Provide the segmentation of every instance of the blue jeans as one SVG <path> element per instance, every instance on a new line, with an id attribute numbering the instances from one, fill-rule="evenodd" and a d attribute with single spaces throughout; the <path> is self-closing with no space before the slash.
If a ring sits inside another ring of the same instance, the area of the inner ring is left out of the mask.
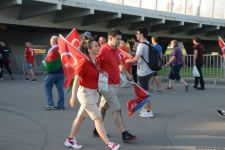
<path id="1" fill-rule="evenodd" d="M 62 73 L 58 74 L 47 74 L 44 80 L 45 84 L 44 82 L 45 91 L 47 98 L 48 106 L 54 106 L 54 104 L 52 92 L 53 85 L 55 84 L 57 89 L 59 98 L 58 100 L 57 107 L 64 108 L 64 89 L 63 85 L 64 81 L 64 74 Z"/>

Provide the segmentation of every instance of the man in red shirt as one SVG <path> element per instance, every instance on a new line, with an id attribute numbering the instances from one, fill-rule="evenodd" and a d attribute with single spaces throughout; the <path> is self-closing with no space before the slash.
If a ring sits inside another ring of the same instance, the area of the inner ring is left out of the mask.
<path id="1" fill-rule="evenodd" d="M 27 81 L 29 81 L 30 80 L 35 82 L 36 81 L 36 77 L 35 77 L 33 69 L 34 67 L 34 55 L 35 55 L 33 47 L 32 49 L 32 44 L 30 42 L 26 42 L 25 47 L 26 45 L 25 50 L 25 57 L 27 65 L 28 70 L 25 72 L 25 75 L 28 75 L 24 77 L 26 78 L 24 79 Z"/>
<path id="2" fill-rule="evenodd" d="M 122 134 L 122 138 L 123 142 L 131 142 L 136 140 L 136 136 L 133 135 L 128 132 L 125 128 L 124 123 L 122 118 L 121 109 L 120 103 L 117 94 L 118 94 L 120 79 L 120 70 L 126 70 L 122 67 L 119 54 L 119 49 L 118 49 L 120 42 L 122 34 L 119 29 L 112 29 L 112 30 L 108 32 L 108 42 L 104 45 L 101 47 L 97 60 L 98 65 L 103 71 L 107 73 L 108 77 L 108 92 L 99 91 L 102 95 L 99 108 L 101 112 L 102 116 L 103 120 L 104 119 L 106 111 L 110 105 L 111 109 L 112 107 L 112 116 L 114 121 Z M 94 132 L 94 136 L 98 136 L 98 135 L 95 129 Z M 127 74 L 127 75 L 129 79 L 129 75 Z"/>
<path id="3" fill-rule="evenodd" d="M 200 39 L 198 37 L 194 37 L 193 39 L 194 49 L 194 62 L 193 60 L 194 66 L 195 64 L 197 68 L 200 75 L 200 77 L 195 77 L 195 83 L 193 87 L 197 89 L 198 90 L 205 90 L 204 81 L 202 73 L 202 69 L 201 69 L 203 65 L 203 57 L 204 49 L 202 45 L 200 43 Z M 200 81 L 200 87 L 198 87 L 198 81 Z"/>

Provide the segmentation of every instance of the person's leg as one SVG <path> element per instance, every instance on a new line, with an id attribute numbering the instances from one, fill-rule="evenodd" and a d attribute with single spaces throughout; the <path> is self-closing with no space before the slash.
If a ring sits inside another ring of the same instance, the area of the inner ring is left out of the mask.
<path id="1" fill-rule="evenodd" d="M 100 118 L 94 120 L 95 126 L 96 129 L 100 137 L 104 142 L 106 145 L 109 143 L 109 139 L 106 133 L 105 126 L 104 128 L 103 120 Z"/>
<path id="2" fill-rule="evenodd" d="M 61 74 L 57 74 L 57 77 L 56 82 L 55 82 L 58 93 L 58 99 L 57 108 L 60 109 L 64 109 L 64 86 L 63 88 L 64 80 L 64 74 L 63 73 Z"/>
<path id="3" fill-rule="evenodd" d="M 0 79 L 3 79 L 3 63 L 1 57 L 0 60 Z"/>
<path id="4" fill-rule="evenodd" d="M 137 65 L 132 65 L 132 72 L 133 78 L 135 83 L 137 83 Z"/>
<path id="5" fill-rule="evenodd" d="M 76 137 L 78 131 L 81 125 L 85 118 L 86 117 L 80 114 L 78 115 L 77 116 L 74 120 L 71 128 L 71 130 L 69 136 L 69 138 L 73 138 Z"/>
<path id="6" fill-rule="evenodd" d="M 13 79 L 12 76 L 12 72 L 9 66 L 9 64 L 8 60 L 5 60 L 4 63 L 6 69 L 11 78 Z"/>
<path id="7" fill-rule="evenodd" d="M 101 99 L 100 108 L 101 112 L 103 110 L 107 110 L 109 106 L 111 106 L 113 111 L 112 113 L 113 117 L 113 119 L 118 128 L 119 128 L 120 132 L 124 132 L 125 130 L 124 124 L 123 122 L 122 115 L 120 109 L 120 105 L 119 100 L 117 96 L 117 91 L 116 87 L 112 86 L 109 86 L 109 91 L 107 92 L 103 92 L 102 95 L 103 97 Z M 102 114 L 103 119 L 105 116 L 105 114 Z"/>
<path id="8" fill-rule="evenodd" d="M 150 90 L 149 89 L 149 88 L 148 84 L 151 78 L 151 75 L 146 75 L 148 76 L 142 76 L 144 77 L 139 76 L 138 79 L 138 81 L 141 87 L 146 91 Z M 152 114 L 151 103 L 149 100 L 148 103 L 144 106 L 147 111 L 147 112 L 151 112 Z"/>
<path id="9" fill-rule="evenodd" d="M 150 81 L 149 90 L 153 90 L 154 88 L 154 84 L 156 80 L 155 76 L 153 76 Z"/>
<path id="10" fill-rule="evenodd" d="M 52 93 L 52 89 L 54 82 L 55 78 L 54 80 L 54 75 L 50 74 L 47 74 L 44 80 L 44 83 L 45 93 L 47 97 L 47 102 L 49 107 L 54 107 L 54 103 Z"/>
<path id="11" fill-rule="evenodd" d="M 36 78 L 32 67 L 29 71 L 30 71 L 30 74 L 32 78 L 32 80 L 36 80 Z"/>
<path id="12" fill-rule="evenodd" d="M 175 73 L 176 75 L 175 71 L 175 67 L 173 64 L 173 67 L 172 65 L 170 69 L 169 80 L 167 89 L 172 89 L 173 87 L 172 83 L 174 82 L 172 82 L 175 78 Z"/>
<path id="13" fill-rule="evenodd" d="M 201 64 L 197 64 L 196 66 L 199 72 L 200 76 L 199 78 L 201 87 L 200 88 L 204 89 L 205 88 L 203 76 L 202 71 L 201 67 L 202 69 L 202 65 Z"/>
<path id="14" fill-rule="evenodd" d="M 100 99 L 99 106 L 99 110 L 102 116 L 103 121 L 105 118 L 106 113 L 109 107 L 109 105 L 106 100 L 106 99 L 102 94 Z"/>
<path id="15" fill-rule="evenodd" d="M 195 83 L 193 87 L 196 88 L 198 87 L 198 77 L 195 77 L 195 82 L 193 83 Z"/>

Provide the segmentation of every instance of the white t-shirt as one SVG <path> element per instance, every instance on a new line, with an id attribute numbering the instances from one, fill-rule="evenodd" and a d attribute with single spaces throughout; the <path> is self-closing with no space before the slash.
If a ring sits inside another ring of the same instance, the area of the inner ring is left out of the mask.
<path id="1" fill-rule="evenodd" d="M 138 61 L 137 68 L 137 72 L 138 76 L 145 76 L 150 74 L 153 73 L 153 72 L 141 57 L 140 57 Z M 143 56 L 144 58 L 147 62 L 149 61 L 148 58 L 149 52 L 148 45 L 147 45 L 143 43 L 139 43 L 137 47 L 136 55 Z M 150 43 L 146 40 L 147 41 L 143 41 L 145 42 L 149 44 Z"/>

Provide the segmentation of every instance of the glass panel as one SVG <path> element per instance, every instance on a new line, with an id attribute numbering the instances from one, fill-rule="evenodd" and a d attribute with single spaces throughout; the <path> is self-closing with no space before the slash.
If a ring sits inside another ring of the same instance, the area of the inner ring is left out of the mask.
<path id="1" fill-rule="evenodd" d="M 140 5 L 140 0 L 124 0 L 124 5 L 132 6 L 135 7 L 139 7 Z"/>
<path id="2" fill-rule="evenodd" d="M 172 12 L 177 13 L 184 14 L 185 12 L 185 6 L 186 0 L 172 0 Z"/>
<path id="3" fill-rule="evenodd" d="M 215 0 L 205 0 L 201 2 L 200 11 L 200 16 L 207 17 L 212 17 L 213 5 L 213 1 Z"/>
<path id="4" fill-rule="evenodd" d="M 118 4 L 122 4 L 122 0 L 103 0 L 106 2 L 114 3 Z"/>
<path id="5" fill-rule="evenodd" d="M 187 0 L 187 4 L 186 13 L 187 15 L 191 15 L 198 16 L 199 15 L 200 5 L 200 0 Z"/>
<path id="6" fill-rule="evenodd" d="M 141 7 L 144 8 L 151 9 L 155 10 L 156 8 L 156 0 L 141 0 Z"/>
<path id="7" fill-rule="evenodd" d="M 213 16 L 214 18 L 218 18 L 225 19 L 225 1 L 223 0 L 215 0 L 214 11 Z"/>
<path id="8" fill-rule="evenodd" d="M 172 12 L 171 11 L 171 0 L 157 0 L 157 10 L 164 11 Z"/>

